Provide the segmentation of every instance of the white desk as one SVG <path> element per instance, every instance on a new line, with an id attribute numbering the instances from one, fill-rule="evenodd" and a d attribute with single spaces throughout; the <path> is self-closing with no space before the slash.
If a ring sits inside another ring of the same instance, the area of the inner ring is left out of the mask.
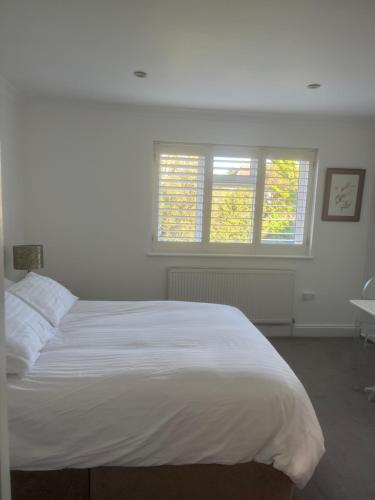
<path id="1" fill-rule="evenodd" d="M 350 303 L 361 310 L 369 314 L 375 318 L 375 300 L 365 300 L 361 299 L 363 300 L 350 300 Z"/>
<path id="2" fill-rule="evenodd" d="M 356 307 L 361 311 L 365 312 L 371 316 L 375 319 L 375 300 L 367 300 L 364 299 L 360 300 L 350 300 L 350 303 Z M 375 386 L 371 386 L 373 387 L 365 387 L 364 391 L 369 393 L 369 399 L 371 400 L 375 399 Z M 368 335 L 365 335 L 365 341 L 364 345 L 368 344 L 367 343 Z M 359 327 L 359 331 L 361 332 L 361 327 Z M 361 322 L 359 319 L 359 324 L 360 326 Z"/>

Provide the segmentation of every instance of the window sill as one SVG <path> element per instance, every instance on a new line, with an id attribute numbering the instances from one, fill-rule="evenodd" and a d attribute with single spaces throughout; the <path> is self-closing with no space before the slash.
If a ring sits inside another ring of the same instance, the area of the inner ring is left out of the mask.
<path id="1" fill-rule="evenodd" d="M 233 254 L 211 253 L 194 253 L 160 252 L 151 252 L 147 252 L 147 256 L 158 257 L 194 257 L 229 258 L 264 259 L 278 259 L 301 260 L 313 260 L 313 255 L 259 255 Z"/>

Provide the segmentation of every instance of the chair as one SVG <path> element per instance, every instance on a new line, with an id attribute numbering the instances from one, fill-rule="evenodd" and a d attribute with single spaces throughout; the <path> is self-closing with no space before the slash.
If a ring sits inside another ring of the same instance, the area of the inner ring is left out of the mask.
<path id="1" fill-rule="evenodd" d="M 359 355 L 357 353 L 357 358 L 356 360 L 354 369 L 356 369 L 359 373 L 361 369 L 361 365 L 363 365 L 363 358 L 367 347 L 375 347 L 375 341 L 369 338 L 370 334 L 370 328 L 362 328 L 365 326 L 375 326 L 375 321 L 363 320 L 363 313 L 359 312 L 356 319 L 356 330 L 358 331 L 361 349 Z M 362 289 L 361 296 L 362 300 L 370 300 L 368 296 L 369 289 L 370 289 L 372 284 L 375 283 L 375 275 L 366 281 Z M 355 390 L 363 390 L 369 394 L 368 397 L 369 400 L 375 400 L 375 386 L 370 387 L 366 386 L 364 387 L 357 383 L 355 386 Z M 368 314 L 368 318 L 370 317 Z M 361 360 L 358 358 L 362 358 Z"/>

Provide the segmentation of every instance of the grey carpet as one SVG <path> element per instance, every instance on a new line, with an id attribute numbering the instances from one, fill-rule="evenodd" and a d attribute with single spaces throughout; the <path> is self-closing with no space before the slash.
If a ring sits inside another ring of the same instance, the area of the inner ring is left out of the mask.
<path id="1" fill-rule="evenodd" d="M 295 372 L 304 385 L 313 403 L 324 433 L 327 452 L 318 467 L 313 478 L 303 491 L 296 490 L 294 500 L 375 500 L 375 402 L 369 402 L 365 393 L 352 389 L 359 385 L 375 385 L 375 347 L 369 348 L 359 357 L 361 370 L 353 370 L 354 361 L 361 352 L 359 343 L 355 343 L 352 339 L 305 339 L 290 338 L 286 339 L 272 339 L 273 344 Z"/>

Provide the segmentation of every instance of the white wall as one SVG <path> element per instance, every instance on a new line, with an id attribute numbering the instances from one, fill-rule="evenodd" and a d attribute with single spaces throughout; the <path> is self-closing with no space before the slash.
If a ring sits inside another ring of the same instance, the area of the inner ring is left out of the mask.
<path id="1" fill-rule="evenodd" d="M 372 201 L 372 205 L 370 208 L 369 231 L 368 246 L 367 253 L 366 266 L 365 271 L 366 279 L 375 276 L 375 196 L 373 196 Z M 375 298 L 375 283 L 372 284 L 367 293 L 369 298 Z M 374 193 L 375 191 L 375 184 L 374 186 Z M 374 140 L 375 138 L 375 132 L 374 134 Z"/>
<path id="2" fill-rule="evenodd" d="M 9 455 L 8 424 L 7 397 L 7 385 L 6 366 L 5 345 L 4 322 L 3 278 L 4 274 L 3 264 L 3 260 L 0 260 L 0 500 L 6 500 L 10 499 Z M 3 248 L 2 217 L 1 206 L 0 209 L 0 252 Z M 1 188 L 0 190 L 0 202 L 1 200 Z"/>
<path id="3" fill-rule="evenodd" d="M 355 119 L 305 117 L 285 115 L 258 115 L 136 108 L 47 99 L 29 101 L 23 109 L 22 152 L 26 241 L 44 243 L 46 253 L 46 273 L 66 283 L 83 299 L 164 299 L 166 290 L 166 268 L 171 265 L 257 267 L 291 267 L 297 270 L 295 314 L 298 334 L 331 333 L 349 333 L 355 315 L 348 302 L 349 298 L 358 296 L 364 276 L 374 172 L 374 123 Z M 155 257 L 147 255 L 150 245 L 151 221 L 151 182 L 152 146 L 154 140 L 319 148 L 319 171 L 312 260 L 287 260 L 181 257 Z M 329 166 L 368 168 L 367 172 L 361 219 L 359 223 L 321 222 L 321 210 L 325 168 Z M 306 288 L 316 291 L 316 300 L 302 303 L 301 291 Z"/>
<path id="4" fill-rule="evenodd" d="M 18 164 L 18 113 L 19 109 L 18 102 L 18 97 L 5 81 L 0 78 L 0 135 L 1 157 L 1 177 L 3 196 L 3 229 L 5 249 L 5 274 L 9 279 L 16 278 L 21 274 L 13 270 L 12 259 L 12 246 L 15 244 L 23 243 L 23 206 L 22 202 L 21 175 Z"/>
<path id="5" fill-rule="evenodd" d="M 3 197 L 0 190 L 0 252 L 3 248 L 3 237 L 6 237 L 5 260 L 9 277 L 16 277 L 12 270 L 12 262 L 10 258 L 12 244 L 22 241 L 23 226 L 22 221 L 22 195 L 20 185 L 20 176 L 17 168 L 16 151 L 17 129 L 17 99 L 12 90 L 7 83 L 0 79 L 0 135 L 1 157 L 1 174 Z M 6 386 L 5 354 L 4 345 L 4 316 L 3 293 L 3 259 L 0 263 L 0 497 L 4 500 L 10 499 L 9 463 L 7 421 Z"/>

